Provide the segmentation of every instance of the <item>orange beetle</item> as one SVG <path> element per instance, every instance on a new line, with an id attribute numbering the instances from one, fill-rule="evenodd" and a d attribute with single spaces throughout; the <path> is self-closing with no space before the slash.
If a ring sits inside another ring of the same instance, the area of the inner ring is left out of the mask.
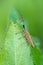
<path id="1" fill-rule="evenodd" d="M 25 29 L 25 25 L 23 25 L 23 31 L 25 35 L 26 40 L 30 43 L 30 44 L 34 49 L 34 45 L 29 32 Z"/>

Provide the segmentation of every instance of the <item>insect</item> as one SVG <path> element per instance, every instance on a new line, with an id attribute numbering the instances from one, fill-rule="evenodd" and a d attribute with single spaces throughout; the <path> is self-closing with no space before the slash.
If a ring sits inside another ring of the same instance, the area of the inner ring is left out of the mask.
<path id="1" fill-rule="evenodd" d="M 25 29 L 25 25 L 23 25 L 23 31 L 26 39 L 30 44 L 34 49 L 34 45 L 29 32 Z"/>
<path id="2" fill-rule="evenodd" d="M 29 32 L 27 31 L 25 27 L 24 22 L 25 21 L 23 17 L 21 13 L 20 12 L 21 15 L 19 15 L 19 14 L 15 9 L 14 11 L 14 16 L 17 16 L 13 18 L 17 19 L 16 20 L 18 24 L 19 22 L 23 27 L 23 31 L 25 35 L 26 40 L 29 42 L 32 47 L 34 47 L 34 45 Z M 17 32 L 16 34 L 18 34 Z"/>

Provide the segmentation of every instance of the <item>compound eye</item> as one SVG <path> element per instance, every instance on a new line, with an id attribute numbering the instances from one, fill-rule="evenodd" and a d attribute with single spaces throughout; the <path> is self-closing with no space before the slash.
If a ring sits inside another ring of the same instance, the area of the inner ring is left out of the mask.
<path id="1" fill-rule="evenodd" d="M 23 25 L 24 30 L 25 29 L 25 25 Z"/>

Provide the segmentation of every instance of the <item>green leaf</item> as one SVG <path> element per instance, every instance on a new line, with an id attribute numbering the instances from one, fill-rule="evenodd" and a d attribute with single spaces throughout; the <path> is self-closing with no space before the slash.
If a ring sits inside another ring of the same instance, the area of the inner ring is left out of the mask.
<path id="1" fill-rule="evenodd" d="M 33 55 L 31 55 L 33 59 L 33 63 L 36 65 L 41 65 L 41 54 L 40 49 L 37 48 L 37 47 L 33 48 L 35 49 L 31 48 L 31 54 Z"/>
<path id="2" fill-rule="evenodd" d="M 26 39 L 24 38 L 24 34 L 21 32 L 21 29 L 19 28 L 18 24 L 15 24 L 13 22 L 10 25 L 6 36 L 6 40 L 5 41 L 4 47 L 0 55 L 0 65 L 14 65 L 15 64 L 15 65 L 34 65 L 33 61 L 36 61 L 37 60 L 37 62 L 36 65 L 38 65 L 39 62 L 40 61 L 40 58 L 39 58 L 40 57 L 40 55 L 38 56 L 38 55 L 36 55 L 36 53 L 39 53 L 39 50 L 37 50 L 36 48 L 34 50 L 31 51 L 31 47 L 30 46 L 29 43 L 27 43 Z M 36 58 L 33 60 L 33 57 L 32 56 L 34 56 Z M 31 56 L 31 52 L 33 52 L 32 56 Z M 37 60 L 38 57 L 39 59 Z M 34 52 L 34 51 L 36 51 Z M 35 52 L 37 52 L 35 53 Z M 2 59 L 3 58 L 3 59 Z"/>
<path id="3" fill-rule="evenodd" d="M 13 64 L 18 65 L 33 65 L 33 61 L 30 55 L 30 49 L 29 45 L 25 44 L 27 43 L 24 37 L 20 31 L 19 26 L 18 28 L 18 24 L 15 24 L 11 23 L 8 30 L 5 41 L 4 47 L 1 52 L 0 57 L 0 65 L 15 65 Z M 21 43 L 21 41 L 22 41 L 22 42 Z"/>
<path id="4" fill-rule="evenodd" d="M 24 36 L 24 33 L 20 30 L 22 30 L 22 26 L 21 28 L 20 24 L 16 23 L 13 22 L 12 19 L 10 19 L 10 23 L 9 28 L 7 32 L 4 45 L 0 50 L 0 65 L 40 65 L 41 57 L 40 59 L 41 55 L 39 49 L 36 47 L 32 48 L 27 41 Z"/>

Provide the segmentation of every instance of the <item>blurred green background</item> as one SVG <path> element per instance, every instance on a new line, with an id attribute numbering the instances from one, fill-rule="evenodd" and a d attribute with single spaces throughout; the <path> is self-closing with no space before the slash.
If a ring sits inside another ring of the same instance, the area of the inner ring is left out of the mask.
<path id="1" fill-rule="evenodd" d="M 7 33 L 7 29 L 9 24 L 8 18 L 10 10 L 12 6 L 14 0 L 0 0 L 0 41 L 1 43 L 4 42 L 6 31 Z"/>
<path id="2" fill-rule="evenodd" d="M 14 6 L 22 15 L 26 20 L 26 25 L 27 23 L 28 30 L 30 33 L 30 34 L 39 38 L 41 42 L 40 46 L 43 51 L 43 0 L 14 0 Z"/>

